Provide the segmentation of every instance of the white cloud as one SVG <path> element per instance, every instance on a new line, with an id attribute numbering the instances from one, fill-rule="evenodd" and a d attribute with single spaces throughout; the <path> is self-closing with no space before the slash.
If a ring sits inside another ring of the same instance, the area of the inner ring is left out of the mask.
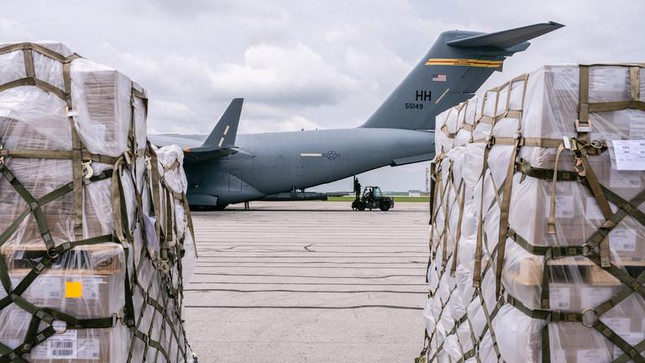
<path id="1" fill-rule="evenodd" d="M 155 134 L 162 133 L 197 134 L 207 133 L 209 130 L 199 126 L 200 124 L 196 122 L 197 117 L 190 107 L 182 103 L 170 101 L 165 101 L 153 98 L 149 99 L 149 111 L 148 118 L 151 120 L 163 120 L 163 123 L 157 122 L 149 127 L 150 132 Z"/>
<path id="2" fill-rule="evenodd" d="M 278 132 L 298 131 L 305 130 L 312 130 L 319 129 L 319 125 L 313 121 L 301 116 L 293 116 L 283 120 L 276 121 L 272 119 L 246 119 L 245 122 L 240 124 L 240 133 L 255 133 Z"/>
<path id="3" fill-rule="evenodd" d="M 257 102 L 271 102 L 281 104 L 299 104 L 305 106 L 313 106 L 338 102 L 340 98 L 344 97 L 354 89 L 357 82 L 348 76 L 339 72 L 309 47 L 299 43 L 286 46 L 270 45 L 266 44 L 252 46 L 245 52 L 243 64 L 225 64 L 218 66 L 216 71 L 208 75 L 215 92 L 233 97 L 243 95 Z"/>
<path id="4" fill-rule="evenodd" d="M 9 18 L 0 18 L 0 33 L 1 37 L 0 40 L 11 41 L 31 41 L 35 40 L 35 36 L 29 31 L 27 26 L 23 23 Z"/>
<path id="5" fill-rule="evenodd" d="M 105 47 L 110 48 L 118 63 L 122 65 L 121 71 L 131 76 L 136 75 L 135 79 L 146 88 L 154 90 L 157 97 L 170 97 L 175 96 L 179 99 L 194 99 L 199 98 L 203 101 L 210 98 L 208 94 L 210 88 L 206 77 L 212 71 L 209 65 L 194 57 L 180 55 L 172 52 L 165 53 L 161 56 L 152 56 L 142 52 L 121 52 L 115 49 L 112 45 L 106 44 Z"/>

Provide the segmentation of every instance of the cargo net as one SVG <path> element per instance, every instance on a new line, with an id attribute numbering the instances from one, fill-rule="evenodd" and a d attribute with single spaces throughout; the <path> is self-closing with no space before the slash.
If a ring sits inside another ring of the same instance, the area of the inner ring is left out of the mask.
<path id="1" fill-rule="evenodd" d="M 577 66 L 547 66 L 488 91 L 441 114 L 436 139 L 437 156 L 432 165 L 430 251 L 427 273 L 429 296 L 424 312 L 426 326 L 424 347 L 416 362 L 644 362 L 645 340 L 645 204 L 645 81 L 643 65 L 581 65 Z"/>
<path id="2" fill-rule="evenodd" d="M 81 58 L 59 43 L 0 45 L 0 290 L 0 362 L 184 362 L 193 360 L 183 325 L 183 286 L 195 263 L 193 232 L 185 195 L 186 183 L 181 164 L 183 153 L 179 147 L 156 148 L 147 142 L 146 129 L 147 98 L 143 89 L 119 72 Z"/>

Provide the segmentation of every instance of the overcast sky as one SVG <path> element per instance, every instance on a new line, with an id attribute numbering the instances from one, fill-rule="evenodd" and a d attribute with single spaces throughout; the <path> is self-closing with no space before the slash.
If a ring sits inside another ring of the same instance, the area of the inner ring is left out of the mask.
<path id="1" fill-rule="evenodd" d="M 440 32 L 455 29 L 489 32 L 552 20 L 567 26 L 533 41 L 531 48 L 506 60 L 503 72 L 496 73 L 482 88 L 489 88 L 547 63 L 645 62 L 645 0 L 543 0 L 539 1 L 415 0 L 271 0 L 187 0 L 183 1 L 67 0 L 13 1 L 1 0 L 0 42 L 51 40 L 63 41 L 85 58 L 114 67 L 132 78 L 147 89 L 150 98 L 149 129 L 150 133 L 208 133 L 233 97 L 245 97 L 239 133 L 249 133 L 356 127 L 364 122 L 428 50 Z M 386 190 L 423 189 L 425 164 L 369 173 L 363 176 L 363 184 L 379 184 Z M 351 182 L 328 187 L 334 189 L 351 189 Z"/>

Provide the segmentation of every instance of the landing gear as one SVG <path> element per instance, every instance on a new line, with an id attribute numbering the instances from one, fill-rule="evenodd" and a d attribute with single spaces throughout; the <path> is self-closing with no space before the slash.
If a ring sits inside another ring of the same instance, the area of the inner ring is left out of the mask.
<path id="1" fill-rule="evenodd" d="M 221 211 L 225 209 L 228 205 L 229 204 L 218 204 L 214 206 L 213 205 L 212 210 L 217 211 Z"/>
<path id="2" fill-rule="evenodd" d="M 228 205 L 229 204 L 218 204 L 213 206 L 211 205 L 190 205 L 190 210 L 193 211 L 221 211 L 225 209 Z"/>

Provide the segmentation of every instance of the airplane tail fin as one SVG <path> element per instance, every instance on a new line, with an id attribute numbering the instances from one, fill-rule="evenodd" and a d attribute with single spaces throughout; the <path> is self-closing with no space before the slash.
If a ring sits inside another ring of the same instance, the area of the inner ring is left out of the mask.
<path id="1" fill-rule="evenodd" d="M 240 119 L 241 111 L 244 99 L 242 98 L 237 98 L 232 100 L 230 104 L 208 137 L 202 145 L 204 147 L 216 147 L 220 148 L 225 147 L 230 147 L 234 146 Z"/>
<path id="2" fill-rule="evenodd" d="M 246 153 L 235 146 L 235 142 L 243 103 L 243 98 L 237 98 L 232 100 L 230 104 L 215 126 L 206 140 L 201 146 L 184 149 L 184 155 L 186 162 L 196 162 L 220 158 L 225 156 L 242 152 Z"/>
<path id="3" fill-rule="evenodd" d="M 529 48 L 529 40 L 565 26 L 554 22 L 547 22 L 488 34 L 468 31 L 450 31 L 442 33 L 429 51 L 403 81 L 365 123 L 360 127 L 371 128 L 388 128 L 433 130 L 435 125 L 435 116 L 447 109 L 473 96 L 476 91 L 490 76 L 495 71 L 501 71 L 505 58 Z"/>

